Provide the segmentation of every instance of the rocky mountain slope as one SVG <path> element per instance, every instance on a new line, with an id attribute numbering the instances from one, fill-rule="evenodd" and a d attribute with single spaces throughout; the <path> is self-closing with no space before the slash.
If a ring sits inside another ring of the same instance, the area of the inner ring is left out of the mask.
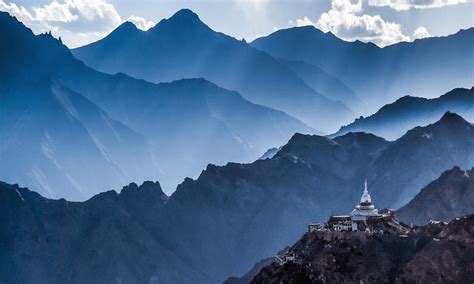
<path id="1" fill-rule="evenodd" d="M 266 52 L 275 57 L 295 61 L 302 61 L 316 66 L 336 77 L 352 89 L 365 103 L 365 111 L 364 115 L 372 113 L 382 106 L 399 98 L 404 95 L 423 97 L 432 97 L 441 92 L 445 92 L 460 87 L 471 88 L 474 84 L 473 78 L 474 68 L 474 59 L 472 51 L 474 47 L 474 28 L 462 30 L 455 34 L 444 37 L 434 37 L 391 45 L 382 49 L 371 43 L 364 43 L 359 41 L 347 42 L 338 38 L 331 33 L 324 33 L 313 26 L 306 26 L 280 30 L 275 32 L 268 36 L 257 39 L 250 44 L 255 47 Z"/>
<path id="2" fill-rule="evenodd" d="M 212 30 L 199 19 L 198 15 L 184 8 L 168 19 L 163 19 L 156 26 L 145 32 L 138 29 L 131 23 L 125 23 L 103 39 L 91 44 L 72 50 L 76 57 L 95 69 L 112 74 L 120 72 L 156 83 L 188 78 L 198 78 L 203 77 L 225 88 L 238 91 L 251 102 L 281 110 L 301 120 L 316 129 L 326 132 L 338 127 L 346 121 L 353 119 L 353 114 L 342 102 L 327 98 L 310 87 L 291 69 L 267 54 L 255 49 L 245 42 Z M 332 86 L 341 84 L 334 80 Z"/>
<path id="3" fill-rule="evenodd" d="M 313 129 L 282 112 L 251 103 L 241 97 L 239 93 L 223 89 L 204 79 L 191 79 L 159 84 L 154 84 L 132 78 L 123 74 L 108 75 L 89 68 L 75 58 L 67 48 L 49 34 L 35 36 L 29 29 L 8 14 L 0 12 L 0 28 L 2 39 L 0 47 L 0 89 L 2 93 L 1 102 L 0 135 L 9 138 L 0 140 L 0 165 L 3 174 L 2 179 L 26 185 L 49 197 L 65 197 L 76 200 L 83 200 L 107 188 L 116 188 L 131 181 L 142 181 L 146 179 L 159 179 L 168 193 L 172 192 L 177 184 L 187 176 L 196 177 L 208 163 L 221 164 L 229 161 L 244 162 L 255 160 L 268 148 L 285 143 L 295 132 L 314 133 Z M 36 158 L 42 150 L 44 140 L 46 154 Z M 53 120 L 56 126 L 48 129 Z M 80 178 L 76 177 L 80 173 L 85 173 Z"/>
<path id="4" fill-rule="evenodd" d="M 356 282 L 373 283 L 468 283 L 474 282 L 474 267 L 472 263 L 472 256 L 474 252 L 474 215 L 470 215 L 451 221 L 448 225 L 436 224 L 414 229 L 407 235 L 391 235 L 344 232 L 318 232 L 306 233 L 291 249 L 296 255 L 296 260 L 282 264 L 274 263 L 263 268 L 250 283 L 352 283 Z"/>
<path id="5" fill-rule="evenodd" d="M 10 224 L 0 229 L 7 236 L 1 239 L 6 245 L 2 263 L 13 263 L 17 266 L 6 269 L 1 280 L 8 282 L 21 276 L 22 267 L 32 262 L 46 264 L 37 279 L 53 282 L 80 277 L 86 281 L 99 277 L 100 282 L 112 282 L 119 278 L 124 282 L 145 282 L 155 279 L 164 279 L 174 283 L 215 283 L 223 281 L 232 275 L 243 275 L 259 260 L 272 255 L 283 247 L 296 241 L 309 223 L 323 221 L 332 213 L 350 212 L 359 200 L 364 179 L 367 178 L 372 200 L 377 208 L 394 207 L 403 195 L 410 199 L 426 184 L 437 177 L 447 168 L 457 165 L 467 168 L 473 162 L 472 125 L 456 115 L 448 113 L 438 122 L 430 126 L 415 128 L 393 143 L 370 134 L 352 133 L 332 139 L 326 137 L 297 134 L 271 158 L 256 161 L 250 164 L 229 163 L 225 166 L 209 165 L 196 180 L 186 179 L 164 203 L 151 203 L 146 211 L 139 198 L 141 191 L 137 191 L 137 198 L 126 207 L 113 192 L 99 195 L 88 201 L 79 203 L 49 200 L 23 189 L 5 185 L 5 197 L 0 198 L 0 216 L 6 218 L 0 224 Z M 18 220 L 25 212 L 37 212 L 30 221 Z M 68 247 L 80 247 L 81 257 L 76 257 Z M 61 261 L 50 252 L 61 251 L 61 259 L 65 266 L 57 264 Z M 424 137 L 425 132 L 434 134 L 430 139 Z M 98 277 L 94 271 L 107 271 Z M 28 200 L 29 194 L 36 197 L 33 202 Z M 43 215 L 48 209 L 55 213 Z M 157 196 L 162 196 L 161 191 L 156 190 Z M 17 189 L 26 201 L 22 201 Z"/>
<path id="6" fill-rule="evenodd" d="M 375 113 L 367 117 L 362 117 L 356 120 L 352 123 L 343 127 L 333 135 L 338 136 L 350 132 L 356 132 L 361 131 L 377 135 L 389 140 L 394 140 L 399 138 L 410 129 L 418 125 L 426 125 L 434 122 L 444 113 L 449 111 L 457 113 L 469 121 L 474 121 L 474 88 L 468 89 L 457 88 L 443 95 L 438 98 L 430 99 L 406 96 L 399 99 L 393 103 L 384 106 Z"/>
<path id="7" fill-rule="evenodd" d="M 124 187 L 119 195 L 113 191 L 102 193 L 85 202 L 72 202 L 64 200 L 50 200 L 17 185 L 0 184 L 0 199 L 2 203 L 0 210 L 0 244 L 2 252 L 0 256 L 0 281 L 8 283 L 114 283 L 118 282 L 131 283 L 155 281 L 161 283 L 174 283 L 198 281 L 205 279 L 203 274 L 197 271 L 184 260 L 179 258 L 162 242 L 159 234 L 152 234 L 153 222 L 167 201 L 167 197 L 162 191 L 158 183 L 147 182 L 138 187 L 135 183 Z M 185 276 L 176 273 L 176 266 L 188 271 Z M 155 275 L 159 266 L 160 273 Z"/>
<path id="8" fill-rule="evenodd" d="M 397 210 L 397 215 L 400 219 L 409 224 L 416 224 L 420 225 L 427 224 L 431 220 L 448 222 L 456 217 L 474 213 L 474 168 L 465 171 L 455 166 L 454 168 L 443 173 L 440 177 L 423 188 L 409 203 Z"/>

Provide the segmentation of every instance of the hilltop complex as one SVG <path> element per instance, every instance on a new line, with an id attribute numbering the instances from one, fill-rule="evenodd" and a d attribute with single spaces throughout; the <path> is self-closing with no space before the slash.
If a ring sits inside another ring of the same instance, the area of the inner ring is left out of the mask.
<path id="1" fill-rule="evenodd" d="M 372 202 L 371 197 L 368 191 L 367 181 L 365 181 L 363 194 L 360 199 L 360 203 L 354 208 L 350 214 L 346 215 L 331 215 L 329 219 L 325 224 L 317 223 L 308 225 L 308 232 L 317 231 L 354 231 L 380 233 L 398 233 L 408 231 L 409 227 L 399 222 L 394 215 L 394 210 L 390 209 L 383 210 L 380 214 Z"/>

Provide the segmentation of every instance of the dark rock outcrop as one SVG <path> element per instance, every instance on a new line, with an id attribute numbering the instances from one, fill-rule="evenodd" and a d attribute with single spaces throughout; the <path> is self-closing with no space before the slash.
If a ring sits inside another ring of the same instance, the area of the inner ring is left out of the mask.
<path id="1" fill-rule="evenodd" d="M 415 228 L 406 235 L 394 235 L 347 232 L 315 232 L 307 233 L 290 249 L 296 256 L 296 260 L 287 262 L 282 265 L 276 262 L 262 269 L 250 283 L 390 283 L 470 283 L 474 281 L 474 267 L 472 263 L 472 256 L 474 252 L 474 214 L 454 220 L 446 225 L 433 224 L 422 228 Z"/>

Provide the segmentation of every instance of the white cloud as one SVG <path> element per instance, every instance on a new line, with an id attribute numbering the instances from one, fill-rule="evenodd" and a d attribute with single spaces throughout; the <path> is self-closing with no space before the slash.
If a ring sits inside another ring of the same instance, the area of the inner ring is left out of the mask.
<path id="1" fill-rule="evenodd" d="M 315 26 L 315 23 L 311 21 L 308 17 L 304 17 L 303 19 L 298 19 L 294 21 L 290 20 L 288 25 L 291 27 L 297 26 L 296 27 L 308 26 L 310 25 Z"/>
<path id="2" fill-rule="evenodd" d="M 148 21 L 142 17 L 132 15 L 128 17 L 127 20 L 128 21 L 132 23 L 140 29 L 145 31 L 149 29 L 155 25 L 156 24 L 152 21 Z"/>
<path id="3" fill-rule="evenodd" d="M 79 19 L 79 15 L 73 15 L 71 9 L 72 4 L 61 4 L 55 1 L 52 2 L 41 7 L 33 7 L 34 15 L 34 20 L 40 21 L 53 22 L 62 22 L 66 23 L 76 21 Z"/>
<path id="4" fill-rule="evenodd" d="M 455 5 L 465 3 L 470 3 L 474 2 L 474 0 L 369 0 L 369 6 L 382 7 L 387 6 L 398 11 L 408 10 L 412 8 L 417 9 L 438 8 L 450 5 Z"/>
<path id="5" fill-rule="evenodd" d="M 16 17 L 36 33 L 41 33 L 51 31 L 56 36 L 61 36 L 63 41 L 70 47 L 75 47 L 99 39 L 111 31 L 123 22 L 121 17 L 113 5 L 105 0 L 62 0 L 64 1 L 53 0 L 49 3 L 41 6 L 34 6 L 29 9 L 23 6 L 12 3 L 8 3 L 3 0 L 0 0 L 0 10 L 5 11 Z M 137 16 L 130 17 L 139 28 L 147 28 L 152 22 Z"/>
<path id="6" fill-rule="evenodd" d="M 330 32 L 343 39 L 350 41 L 360 40 L 366 42 L 372 42 L 382 47 L 402 41 L 409 41 L 410 37 L 402 33 L 400 24 L 392 22 L 386 21 L 379 15 L 371 15 L 363 14 L 362 0 L 353 1 L 349 0 L 332 0 L 330 10 L 320 15 L 319 20 L 315 23 L 306 17 L 294 21 L 290 21 L 290 26 L 313 25 L 325 32 Z"/>
<path id="7" fill-rule="evenodd" d="M 420 25 L 413 33 L 412 38 L 413 40 L 418 39 L 420 39 L 430 37 L 430 35 L 426 28 L 421 26 Z"/>

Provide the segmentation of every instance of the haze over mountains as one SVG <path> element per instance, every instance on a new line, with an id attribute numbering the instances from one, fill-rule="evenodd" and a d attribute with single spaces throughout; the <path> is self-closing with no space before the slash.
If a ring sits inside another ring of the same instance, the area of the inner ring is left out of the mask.
<path id="1" fill-rule="evenodd" d="M 474 59 L 473 55 L 474 43 L 474 28 L 460 31 L 454 35 L 416 40 L 412 43 L 404 42 L 380 48 L 371 43 L 355 42 L 347 42 L 338 38 L 331 33 L 324 33 L 312 26 L 306 26 L 280 30 L 268 36 L 257 39 L 250 44 L 264 51 L 277 58 L 300 61 L 315 65 L 347 84 L 365 104 L 363 109 L 356 109 L 363 115 L 370 114 L 384 104 L 388 103 L 406 95 L 425 97 L 434 97 L 441 93 L 460 87 L 471 88 L 474 84 Z"/>
<path id="2" fill-rule="evenodd" d="M 434 122 L 444 113 L 448 111 L 455 112 L 469 121 L 474 121 L 474 88 L 468 89 L 457 88 L 437 98 L 429 99 L 417 97 L 405 96 L 390 104 L 384 106 L 374 114 L 367 117 L 361 117 L 357 119 L 352 123 L 343 127 L 333 135 L 338 136 L 350 132 L 359 132 L 361 131 L 377 135 L 389 140 L 394 140 L 399 138 L 410 129 L 418 125 L 426 125 Z"/>
<path id="3" fill-rule="evenodd" d="M 107 188 L 117 188 L 125 183 L 147 179 L 160 179 L 168 192 L 172 192 L 175 186 L 187 176 L 195 176 L 209 163 L 221 164 L 230 161 L 250 161 L 256 159 L 269 147 L 285 143 L 295 132 L 314 133 L 313 129 L 282 112 L 248 102 L 236 92 L 225 90 L 203 79 L 190 79 L 156 85 L 121 74 L 108 75 L 89 68 L 74 58 L 67 48 L 49 35 L 34 36 L 32 32 L 6 13 L 0 13 L 0 21 L 3 40 L 0 66 L 2 98 L 0 124 L 1 137 L 8 137 L 0 141 L 0 156 L 3 180 L 20 183 L 31 187 L 49 197 L 65 197 L 75 200 L 85 199 Z"/>
<path id="4" fill-rule="evenodd" d="M 324 221 L 332 213 L 347 213 L 357 204 L 366 179 L 376 208 L 400 208 L 399 215 L 413 223 L 424 223 L 429 218 L 449 219 L 470 212 L 472 196 L 472 167 L 474 163 L 474 77 L 474 28 L 443 38 L 432 38 L 380 48 L 372 44 L 344 41 L 309 26 L 283 30 L 249 44 L 210 29 L 192 11 L 184 9 L 145 32 L 126 22 L 100 41 L 71 51 L 50 34 L 35 35 L 14 17 L 0 11 L 0 181 L 0 206 L 0 282 L 55 283 L 145 283 L 218 283 L 233 275 L 243 275 L 257 261 L 267 257 L 299 238 L 309 223 Z M 371 116 L 359 119 L 341 128 L 359 115 L 374 112 Z M 118 193 L 110 189 L 120 188 L 129 183 Z M 340 129 L 335 135 L 322 136 Z"/>
<path id="5" fill-rule="evenodd" d="M 225 88 L 238 91 L 247 99 L 255 103 L 281 110 L 299 119 L 314 128 L 326 132 L 333 131 L 342 123 L 350 121 L 355 115 L 336 97 L 332 97 L 332 93 L 320 94 L 306 84 L 292 69 L 265 53 L 257 50 L 244 42 L 214 31 L 204 24 L 195 13 L 184 8 L 172 16 L 159 22 L 156 26 L 145 32 L 140 30 L 127 21 L 103 39 L 83 47 L 72 50 L 74 55 L 88 65 L 98 70 L 109 73 L 122 72 L 134 77 L 154 82 L 165 82 L 185 78 L 203 77 Z M 332 88 L 339 88 L 338 92 L 344 92 L 346 87 L 336 80 L 320 90 L 332 91 Z"/>
<path id="6" fill-rule="evenodd" d="M 62 282 L 77 278 L 81 282 L 100 281 L 147 282 L 151 280 L 178 283 L 198 283 L 221 282 L 231 275 L 243 275 L 257 261 L 274 253 L 297 239 L 310 223 L 324 220 L 334 211 L 349 212 L 359 199 L 364 178 L 367 178 L 372 199 L 377 208 L 398 207 L 411 199 L 423 187 L 453 165 L 468 169 L 474 158 L 474 126 L 456 114 L 447 113 L 437 122 L 428 126 L 415 128 L 396 141 L 390 142 L 370 134 L 351 133 L 331 139 L 326 137 L 296 134 L 272 159 L 259 160 L 249 164 L 230 163 L 221 167 L 209 165 L 196 180 L 186 179 L 168 199 L 158 183 L 146 183 L 139 187 L 133 184 L 124 188 L 120 194 L 110 191 L 96 196 L 85 202 L 70 202 L 63 200 L 48 200 L 29 190 L 6 184 L 0 184 L 0 242 L 6 245 L 0 258 L 0 279 L 41 283 Z M 31 273 L 20 273 L 27 267 Z"/>

